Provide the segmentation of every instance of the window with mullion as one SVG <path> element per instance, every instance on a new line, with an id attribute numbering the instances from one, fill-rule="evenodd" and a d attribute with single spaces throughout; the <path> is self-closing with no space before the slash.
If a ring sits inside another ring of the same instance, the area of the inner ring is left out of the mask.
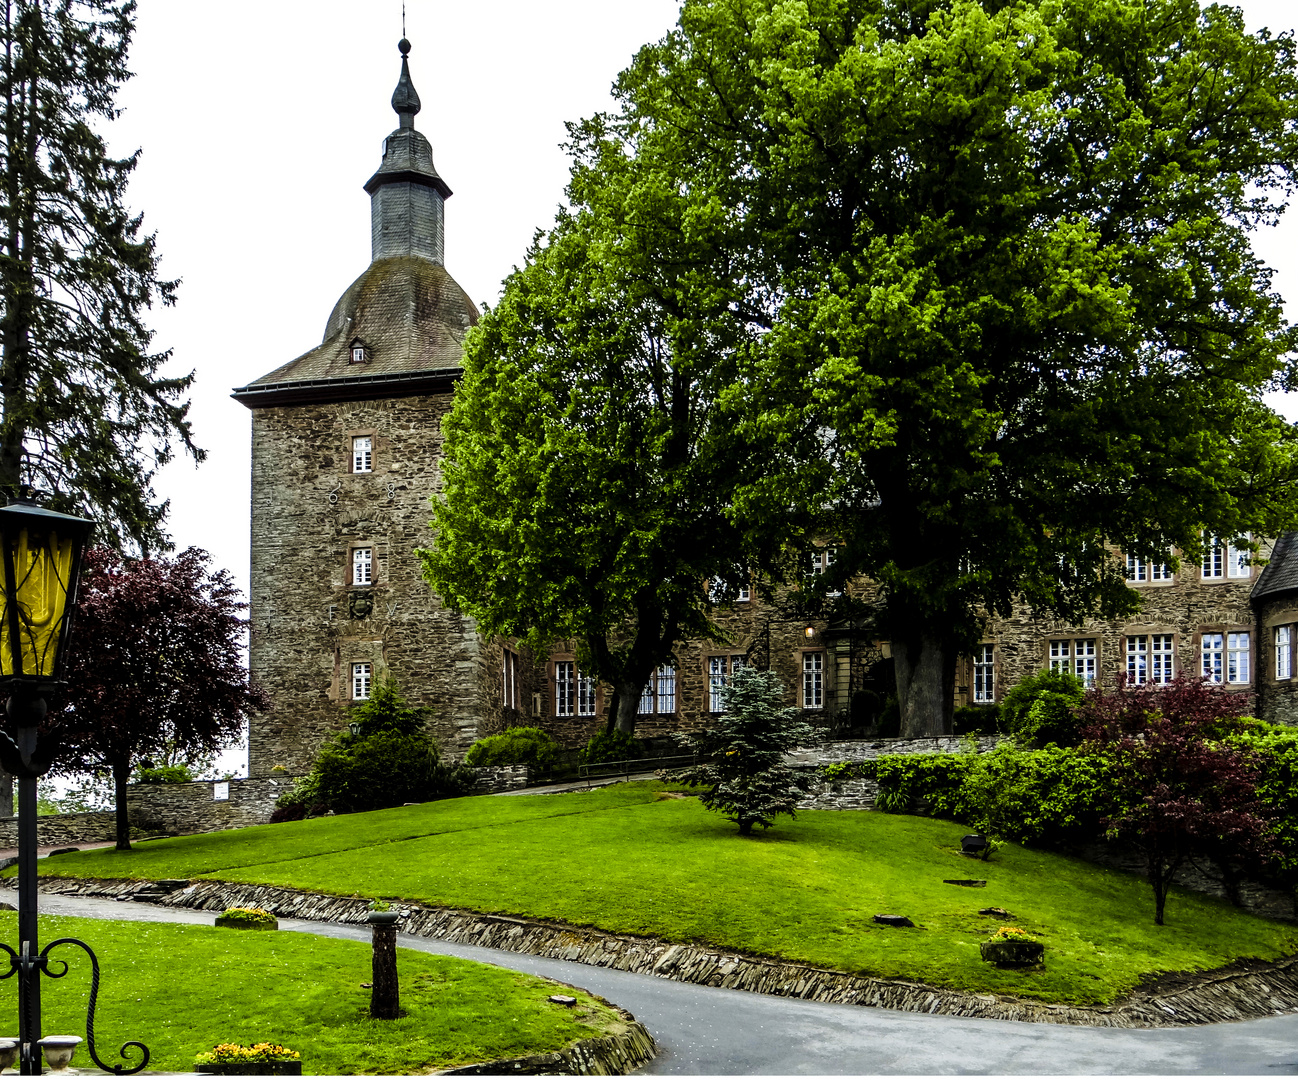
<path id="1" fill-rule="evenodd" d="M 1224 658 L 1224 648 L 1225 642 L 1224 635 L 1220 633 L 1203 633 L 1201 641 L 1202 675 L 1207 681 L 1218 684 L 1223 682 L 1225 673 Z"/>
<path id="2" fill-rule="evenodd" d="M 993 644 L 982 644 L 976 648 L 974 655 L 973 672 L 973 699 L 975 703 L 991 703 L 995 701 L 995 657 Z"/>
<path id="3" fill-rule="evenodd" d="M 373 547 L 358 547 L 353 549 L 352 558 L 352 585 L 367 585 L 372 584 L 373 554 Z"/>
<path id="4" fill-rule="evenodd" d="M 1143 636 L 1129 636 L 1126 640 L 1126 672 L 1128 685 L 1144 685 L 1148 680 L 1148 639 Z"/>
<path id="5" fill-rule="evenodd" d="M 1231 684 L 1248 684 L 1251 680 L 1250 647 L 1250 632 L 1245 632 L 1227 633 L 1226 664 L 1226 681 Z"/>
<path id="6" fill-rule="evenodd" d="M 824 709 L 824 668 L 825 654 L 821 651 L 803 653 L 803 708 L 808 709 Z"/>
<path id="7" fill-rule="evenodd" d="M 1275 663 L 1274 667 L 1276 680 L 1287 680 L 1292 678 L 1292 626 L 1286 625 L 1274 628 Z"/>
<path id="8" fill-rule="evenodd" d="M 554 666 L 555 692 L 555 716 L 565 717 L 574 715 L 575 695 L 575 663 L 571 661 L 555 661 Z"/>

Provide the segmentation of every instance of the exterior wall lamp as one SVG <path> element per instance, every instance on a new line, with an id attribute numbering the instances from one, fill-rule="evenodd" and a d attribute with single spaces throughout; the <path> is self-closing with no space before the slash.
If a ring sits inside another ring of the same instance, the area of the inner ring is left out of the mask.
<path id="1" fill-rule="evenodd" d="M 804 637 L 809 640 L 813 639 L 816 635 L 815 627 L 811 625 L 807 625 L 804 630 Z"/>
<path id="2" fill-rule="evenodd" d="M 0 979 L 18 975 L 20 1075 L 41 1075 L 41 1041 L 40 974 L 58 978 L 67 973 L 67 963 L 55 959 L 52 971 L 47 954 L 58 945 L 73 944 L 83 948 L 91 958 L 94 986 L 99 986 L 98 958 L 85 943 L 73 938 L 59 938 L 40 950 L 38 943 L 37 840 L 37 779 L 50 770 L 57 745 L 54 739 L 39 740 L 38 728 L 47 711 L 46 696 L 59 687 L 84 549 L 94 524 L 90 520 L 47 510 L 22 497 L 0 508 L 0 567 L 3 573 L 3 594 L 0 612 L 0 693 L 8 694 L 7 713 L 16 728 L 17 739 L 0 730 L 0 765 L 19 780 L 18 819 L 19 951 L 1 942 L 0 949 L 9 956 L 10 966 Z M 142 1043 L 128 1042 L 121 1048 L 139 1047 L 144 1057 L 137 1067 L 105 1066 L 96 1055 L 93 1036 L 95 994 L 91 995 L 87 1021 L 88 1050 L 97 1067 L 123 1076 L 140 1071 L 149 1061 L 149 1051 Z"/>
<path id="3" fill-rule="evenodd" d="M 348 728 L 352 736 L 359 737 L 361 733 L 363 725 L 360 721 L 352 721 L 348 723 Z"/>

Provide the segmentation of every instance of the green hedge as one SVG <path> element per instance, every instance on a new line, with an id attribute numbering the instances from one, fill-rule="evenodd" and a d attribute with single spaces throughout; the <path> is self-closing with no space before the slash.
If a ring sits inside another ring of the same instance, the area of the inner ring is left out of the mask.
<path id="1" fill-rule="evenodd" d="M 1025 843 L 1058 843 L 1088 839 L 1101 833 L 1100 819 L 1118 810 L 1104 762 L 1073 748 L 1049 747 L 1037 750 L 1020 750 L 1007 741 L 990 753 L 888 755 L 878 758 L 874 769 L 879 782 L 878 810 L 907 813 L 926 807 L 929 814 L 962 822 L 1002 838 Z"/>
<path id="2" fill-rule="evenodd" d="M 473 767 L 484 767 L 523 764 L 542 769 L 552 768 L 560 756 L 560 746 L 545 732 L 535 727 L 518 727 L 508 729 L 502 733 L 485 737 L 471 747 L 464 760 L 466 765 Z"/>

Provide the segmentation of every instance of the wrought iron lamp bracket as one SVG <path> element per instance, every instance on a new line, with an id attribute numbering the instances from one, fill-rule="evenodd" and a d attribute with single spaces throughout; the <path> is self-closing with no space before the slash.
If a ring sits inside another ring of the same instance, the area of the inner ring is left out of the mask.
<path id="1" fill-rule="evenodd" d="M 22 970 L 25 974 L 32 968 L 39 968 L 46 976 L 57 979 L 65 976 L 70 971 L 67 961 L 60 959 L 49 960 L 49 952 L 57 946 L 68 944 L 77 946 L 84 950 L 91 960 L 91 981 L 87 1017 L 87 1050 L 95 1065 L 102 1070 L 120 1076 L 128 1076 L 139 1072 L 146 1067 L 150 1059 L 150 1051 L 142 1042 L 130 1041 L 123 1044 L 118 1056 L 127 1058 L 127 1048 L 136 1047 L 143 1053 L 143 1059 L 131 1068 L 120 1064 L 110 1066 L 101 1061 L 96 1051 L 94 1031 L 95 1012 L 100 980 L 100 971 L 97 956 L 88 945 L 76 938 L 64 937 L 55 940 L 46 945 L 37 957 L 21 956 L 6 944 L 0 942 L 0 949 L 9 955 L 10 969 L 0 975 L 0 981 Z M 54 965 L 61 965 L 61 970 L 55 970 Z"/>

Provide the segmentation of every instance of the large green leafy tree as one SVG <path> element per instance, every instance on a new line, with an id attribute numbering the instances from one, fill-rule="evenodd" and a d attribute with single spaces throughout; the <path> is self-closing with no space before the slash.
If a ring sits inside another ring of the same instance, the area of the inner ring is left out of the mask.
<path id="1" fill-rule="evenodd" d="M 987 617 L 1023 600 L 1068 619 L 1134 608 L 1112 548 L 1157 558 L 1175 547 L 1196 560 L 1207 536 L 1275 535 L 1295 519 L 1295 431 L 1262 403 L 1263 391 L 1289 383 L 1294 336 L 1247 231 L 1281 213 L 1298 159 L 1298 86 L 1293 39 L 1246 34 L 1239 11 L 1189 0 L 688 0 L 676 31 L 641 52 L 619 81 L 620 112 L 585 124 L 577 147 L 587 169 L 630 168 L 700 205 L 722 206 L 715 245 L 744 270 L 731 305 L 770 329 L 737 345 L 740 373 L 721 399 L 772 465 L 763 478 L 741 480 L 732 514 L 752 544 L 832 532 L 845 542 L 837 572 L 868 575 L 882 586 L 884 628 L 892 639 L 904 735 L 948 731 L 956 656 L 977 640 Z"/>
<path id="2" fill-rule="evenodd" d="M 6 0 L 0 8 L 3 55 L 0 59 L 0 488 L 12 492 L 27 485 L 48 492 L 50 508 L 84 513 L 99 520 L 99 541 L 148 551 L 166 545 L 162 525 L 166 505 L 155 502 L 150 484 L 154 468 L 167 460 L 176 439 L 199 461 L 203 454 L 192 444 L 184 394 L 193 377 L 168 378 L 158 374 L 169 354 L 149 351 L 152 334 L 143 321 L 153 302 L 172 303 L 176 283 L 159 278 L 155 239 L 126 208 L 126 187 L 137 158 L 112 159 L 96 126 L 116 116 L 115 93 L 130 73 L 126 63 L 136 5 L 128 0 Z"/>
<path id="3" fill-rule="evenodd" d="M 569 192 L 573 205 L 533 247 L 525 266 L 508 279 L 500 305 L 488 313 L 466 341 L 464 375 L 445 425 L 444 489 L 434 503 L 435 543 L 421 554 L 430 585 L 452 605 L 472 615 L 485 633 L 525 637 L 539 650 L 556 639 L 575 639 L 580 668 L 613 686 L 608 727 L 632 733 L 642 690 L 656 666 L 670 661 L 674 646 L 688 637 L 717 636 L 712 604 L 746 580 L 740 538 L 726 510 L 743 468 L 727 426 L 716 423 L 716 401 L 736 377 L 735 346 L 755 331 L 735 305 L 738 273 L 715 243 L 724 207 L 701 206 L 615 149 L 596 149 L 597 160 L 575 169 Z M 708 597 L 707 579 L 721 582 Z"/>

